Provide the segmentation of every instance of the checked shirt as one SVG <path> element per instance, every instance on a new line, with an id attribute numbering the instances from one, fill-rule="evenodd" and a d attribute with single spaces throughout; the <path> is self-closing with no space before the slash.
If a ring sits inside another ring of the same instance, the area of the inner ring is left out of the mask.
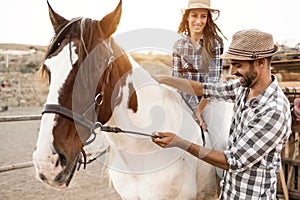
<path id="1" fill-rule="evenodd" d="M 289 102 L 279 86 L 277 80 L 272 76 L 273 81 L 265 91 L 255 98 L 245 101 L 250 88 L 240 86 L 239 80 L 235 80 L 230 82 L 215 84 L 204 84 L 204 96 L 207 98 L 214 98 L 234 102 L 234 112 L 228 140 L 228 145 L 224 153 L 229 166 L 229 171 L 225 171 L 221 184 L 221 188 L 220 199 L 228 199 L 232 200 L 239 199 L 276 199 L 277 175 L 279 174 L 281 163 L 281 157 L 280 155 L 285 143 L 291 132 L 291 115 Z"/>
<path id="2" fill-rule="evenodd" d="M 214 52 L 215 58 L 212 58 L 202 52 L 204 50 L 202 46 L 203 34 L 200 39 L 200 43 L 197 48 L 194 47 L 190 37 L 184 35 L 180 40 L 176 41 L 173 47 L 173 67 L 172 76 L 177 77 L 184 78 L 200 82 L 206 82 L 215 83 L 221 81 L 222 69 L 222 60 L 220 57 L 223 51 L 222 47 L 216 39 L 215 46 L 215 50 Z M 200 97 L 195 96 L 184 93 L 181 94 L 187 102 L 194 108 L 198 105 Z M 205 56 L 208 58 L 206 63 L 207 67 L 202 66 L 203 62 L 200 61 Z"/>

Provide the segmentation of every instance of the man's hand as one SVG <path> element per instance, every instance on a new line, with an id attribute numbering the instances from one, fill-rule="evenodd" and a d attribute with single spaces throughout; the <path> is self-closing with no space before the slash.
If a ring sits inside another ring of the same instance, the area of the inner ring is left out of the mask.
<path id="1" fill-rule="evenodd" d="M 163 79 L 166 77 L 163 75 L 152 75 L 153 78 L 159 83 L 163 83 Z"/>
<path id="2" fill-rule="evenodd" d="M 181 138 L 175 134 L 170 132 L 157 132 L 152 134 L 152 141 L 158 145 L 164 148 L 177 147 L 182 149 L 187 150 L 191 144 L 191 143 Z"/>

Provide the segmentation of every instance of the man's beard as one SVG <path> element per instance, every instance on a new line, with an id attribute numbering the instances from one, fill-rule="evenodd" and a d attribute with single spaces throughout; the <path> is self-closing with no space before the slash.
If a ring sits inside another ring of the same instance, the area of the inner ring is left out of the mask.
<path id="1" fill-rule="evenodd" d="M 250 88 L 255 85 L 256 82 L 253 82 L 254 80 L 257 76 L 257 72 L 254 71 L 253 68 L 254 70 L 254 66 L 252 63 L 250 66 L 250 72 L 245 74 L 246 75 L 243 75 L 237 72 L 235 75 L 238 77 L 241 77 L 240 82 L 243 87 L 247 87 Z"/>

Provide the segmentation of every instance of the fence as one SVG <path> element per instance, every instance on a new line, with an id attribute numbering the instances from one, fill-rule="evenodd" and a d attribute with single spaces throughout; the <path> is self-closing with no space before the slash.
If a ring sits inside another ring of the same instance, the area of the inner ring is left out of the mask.
<path id="1" fill-rule="evenodd" d="M 287 192 L 290 199 L 300 199 L 300 156 L 299 152 L 300 144 L 299 139 L 300 125 L 300 121 L 296 120 L 293 115 L 294 103 L 295 98 L 300 98 L 300 88 L 294 88 L 290 89 L 286 88 L 284 91 L 291 104 L 291 110 L 293 119 L 292 128 L 292 133 L 285 146 L 282 152 L 282 168 L 281 181 L 278 181 L 278 193 L 285 193 Z"/>
<path id="2" fill-rule="evenodd" d="M 41 119 L 41 115 L 28 115 L 26 116 L 1 116 L 0 118 L 0 122 L 5 122 L 22 121 L 39 120 Z M 0 166 L 0 173 L 3 172 L 19 169 L 30 167 L 34 166 L 32 161 L 29 162 L 27 162 L 14 164 L 2 166 Z"/>

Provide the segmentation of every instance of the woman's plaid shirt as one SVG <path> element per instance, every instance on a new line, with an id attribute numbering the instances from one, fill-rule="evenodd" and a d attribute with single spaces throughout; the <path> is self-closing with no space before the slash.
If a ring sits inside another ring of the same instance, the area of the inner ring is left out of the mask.
<path id="1" fill-rule="evenodd" d="M 272 76 L 273 81 L 269 87 L 261 94 L 257 97 L 244 102 L 249 92 L 249 88 L 241 87 L 238 79 L 227 83 L 211 84 L 204 84 L 204 93 L 206 98 L 214 98 L 234 102 L 234 113 L 232 119 L 232 123 L 229 134 L 228 145 L 224 153 L 229 166 L 229 171 L 225 171 L 223 179 L 221 182 L 221 192 L 220 199 L 276 199 L 277 176 L 279 172 L 281 164 L 281 152 L 291 132 L 291 115 L 289 102 L 279 86 L 274 76 Z"/>
<path id="2" fill-rule="evenodd" d="M 184 35 L 180 40 L 176 41 L 173 47 L 173 67 L 172 76 L 177 77 L 184 78 L 200 82 L 213 83 L 219 82 L 221 80 L 222 70 L 222 60 L 220 56 L 223 52 L 223 48 L 216 39 L 215 44 L 215 48 L 214 52 L 215 58 L 207 57 L 207 67 L 201 66 L 201 60 L 204 56 L 209 54 L 203 54 L 204 49 L 202 48 L 203 34 L 200 39 L 200 45 L 195 49 L 193 45 L 190 37 Z M 200 98 L 196 96 L 189 95 L 183 92 L 182 95 L 189 104 L 193 107 L 197 106 Z"/>

